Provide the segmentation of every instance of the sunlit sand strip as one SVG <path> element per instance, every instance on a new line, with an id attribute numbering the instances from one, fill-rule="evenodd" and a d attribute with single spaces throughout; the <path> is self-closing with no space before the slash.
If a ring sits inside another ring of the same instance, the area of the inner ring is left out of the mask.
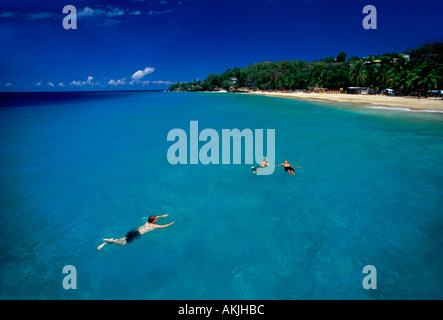
<path id="1" fill-rule="evenodd" d="M 297 92 L 295 93 L 277 92 L 252 91 L 247 94 L 254 94 L 275 97 L 293 98 L 295 99 L 317 101 L 327 101 L 338 102 L 355 103 L 367 107 L 372 104 L 374 108 L 387 107 L 396 110 L 393 108 L 403 109 L 407 111 L 437 112 L 439 113 L 443 112 L 443 101 L 441 97 L 434 97 L 417 99 L 417 97 L 398 97 L 379 95 L 364 95 L 342 94 L 316 93 L 309 93 Z"/>

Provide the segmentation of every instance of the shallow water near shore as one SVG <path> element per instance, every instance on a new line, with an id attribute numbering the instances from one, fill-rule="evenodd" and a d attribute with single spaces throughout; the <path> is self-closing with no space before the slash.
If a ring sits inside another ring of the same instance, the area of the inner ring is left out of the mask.
<path id="1" fill-rule="evenodd" d="M 55 99 L 51 94 L 29 94 L 24 101 L 14 97 L 0 107 L 0 211 L 3 224 L 1 234 L 0 299 L 372 299 L 442 299 L 443 277 L 441 273 L 443 182 L 443 115 L 436 113 L 406 112 L 335 105 L 333 109 L 318 103 L 268 97 L 222 93 L 111 92 L 107 93 L 65 93 Z M 271 176 L 251 175 L 250 165 L 170 165 L 166 152 L 173 143 L 166 140 L 169 130 L 180 128 L 189 133 L 189 121 L 198 121 L 199 129 L 211 128 L 220 133 L 224 129 L 276 129 L 276 157 L 278 164 L 286 160 L 301 167 L 291 177 L 279 166 Z M 169 216 L 158 220 L 159 225 L 177 221 L 171 227 L 150 232 L 125 247 L 109 245 L 98 251 L 102 238 L 123 236 L 129 229 L 143 224 L 150 214 Z M 377 271 L 377 290 L 365 290 L 362 285 L 364 265 L 374 265 Z M 65 265 L 74 265 L 77 271 L 77 290 L 67 290 L 62 285 Z"/>

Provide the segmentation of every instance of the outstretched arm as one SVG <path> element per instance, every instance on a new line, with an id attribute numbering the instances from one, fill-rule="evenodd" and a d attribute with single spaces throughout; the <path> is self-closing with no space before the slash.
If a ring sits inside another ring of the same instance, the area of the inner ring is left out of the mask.
<path id="1" fill-rule="evenodd" d="M 174 222 L 175 224 L 175 221 L 168 224 L 164 225 L 155 225 L 157 229 L 158 228 L 165 228 L 173 224 Z"/>
<path id="2" fill-rule="evenodd" d="M 278 167 L 282 165 L 283 165 L 283 163 L 281 164 L 274 167 Z"/>
<path id="3" fill-rule="evenodd" d="M 163 218 L 168 216 L 168 214 L 164 214 L 166 215 L 156 216 L 156 218 Z"/>

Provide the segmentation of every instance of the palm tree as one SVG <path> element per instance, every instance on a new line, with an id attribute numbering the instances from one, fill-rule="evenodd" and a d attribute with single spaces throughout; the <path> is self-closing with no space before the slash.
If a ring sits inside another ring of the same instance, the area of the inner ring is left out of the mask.
<path id="1" fill-rule="evenodd" d="M 287 89 L 294 89 L 295 84 L 295 80 L 293 76 L 289 76 L 291 77 L 285 78 L 285 82 L 284 84 Z"/>
<path id="2" fill-rule="evenodd" d="M 397 66 L 397 67 L 391 69 L 389 72 L 391 79 L 393 88 L 404 91 L 405 87 L 405 79 L 407 75 L 407 69 L 406 69 L 401 66 Z"/>
<path id="3" fill-rule="evenodd" d="M 404 58 L 400 58 L 393 66 L 388 72 L 393 87 L 402 91 L 402 94 L 408 91 L 412 86 L 415 76 L 414 72 L 412 71 L 408 62 Z"/>
<path id="4" fill-rule="evenodd" d="M 275 89 L 282 90 L 283 88 L 283 83 L 281 79 L 279 78 L 277 79 L 276 79 L 274 83 L 274 87 Z"/>
<path id="5" fill-rule="evenodd" d="M 367 65 L 362 62 L 356 62 L 351 66 L 350 73 L 350 80 L 357 84 L 357 87 L 361 86 L 359 85 L 365 82 L 368 77 L 368 74 L 366 66 Z"/>
<path id="6" fill-rule="evenodd" d="M 377 72 L 376 81 L 378 82 L 378 86 L 384 88 L 389 88 L 392 84 L 392 79 L 389 64 L 385 63 L 381 64 L 383 65 L 377 66 L 376 74 Z"/>
<path id="7" fill-rule="evenodd" d="M 433 61 L 424 61 L 417 69 L 414 79 L 419 87 L 425 90 L 433 89 L 437 89 L 437 85 L 440 80 L 442 80 L 443 68 L 441 64 L 438 64 Z"/>
<path id="8" fill-rule="evenodd" d="M 407 69 L 403 69 L 394 75 L 392 80 L 395 88 L 400 89 L 402 93 L 402 95 L 407 92 L 414 87 L 413 86 L 414 81 L 415 83 L 416 78 L 416 74 L 412 71 Z"/>

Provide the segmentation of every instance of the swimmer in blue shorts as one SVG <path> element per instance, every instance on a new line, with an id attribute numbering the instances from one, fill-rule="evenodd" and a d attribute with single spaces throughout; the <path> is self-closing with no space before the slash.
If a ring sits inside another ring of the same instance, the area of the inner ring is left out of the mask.
<path id="1" fill-rule="evenodd" d="M 122 246 L 130 243 L 137 239 L 142 235 L 157 228 L 164 228 L 172 225 L 175 221 L 165 225 L 156 225 L 157 218 L 162 218 L 168 216 L 167 214 L 159 216 L 152 215 L 148 217 L 148 221 L 143 225 L 137 228 L 132 229 L 127 232 L 125 236 L 119 239 L 115 239 L 111 238 L 107 239 L 103 239 L 104 243 L 97 248 L 98 250 L 102 249 L 105 245 L 114 243 L 115 244 Z"/>
<path id="2" fill-rule="evenodd" d="M 262 169 L 266 167 L 266 166 L 270 166 L 267 161 L 269 161 L 265 157 L 259 166 L 252 167 L 251 169 L 253 172 L 253 174 L 256 174 L 259 169 L 261 170 Z"/>

